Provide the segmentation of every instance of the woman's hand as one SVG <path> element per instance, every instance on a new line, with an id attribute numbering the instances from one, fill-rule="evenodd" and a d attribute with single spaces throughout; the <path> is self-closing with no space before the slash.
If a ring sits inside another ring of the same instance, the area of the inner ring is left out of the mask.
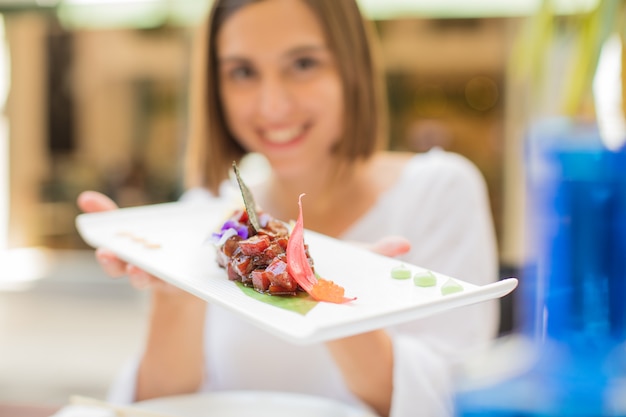
<path id="1" fill-rule="evenodd" d="M 113 277 L 128 275 L 129 280 L 134 287 L 139 289 L 152 288 L 152 304 L 150 314 L 150 322 L 145 349 L 140 364 L 136 382 L 135 401 L 158 397 L 195 392 L 201 385 L 203 377 L 203 333 L 206 304 L 203 300 L 176 288 L 138 268 L 121 260 L 113 253 L 104 249 L 96 249 L 96 258 L 107 274 Z M 85 212 L 97 212 L 114 210 L 119 207 L 108 197 L 100 193 L 92 191 L 85 191 L 78 196 L 77 205 Z"/>
<path id="2" fill-rule="evenodd" d="M 387 416 L 390 410 L 392 390 L 393 370 L 393 349 L 390 337 L 384 330 L 377 330 L 332 341 L 326 343 L 327 348 L 340 368 L 347 385 L 353 393 L 370 406 L 381 416 Z M 389 236 L 370 244 L 358 244 L 362 247 L 379 254 L 392 257 L 401 255 L 408 252 L 411 246 L 407 239 L 397 236 Z"/>
<path id="3" fill-rule="evenodd" d="M 381 255 L 392 257 L 398 256 L 406 253 L 411 250 L 411 245 L 409 240 L 403 237 L 399 236 L 387 236 L 373 243 L 368 245 L 363 246 L 373 252 L 377 253 Z"/>
<path id="4" fill-rule="evenodd" d="M 135 266 L 128 264 L 120 259 L 112 252 L 101 248 L 97 248 L 95 254 L 97 260 L 105 272 L 111 277 L 116 278 L 127 275 L 132 286 L 138 289 L 145 289 L 150 288 L 163 291 L 172 292 L 179 291 L 174 287 L 155 277 Z M 93 191 L 85 191 L 80 194 L 77 199 L 77 204 L 80 209 L 87 213 L 109 211 L 118 209 L 117 204 L 107 196 L 101 193 Z"/>

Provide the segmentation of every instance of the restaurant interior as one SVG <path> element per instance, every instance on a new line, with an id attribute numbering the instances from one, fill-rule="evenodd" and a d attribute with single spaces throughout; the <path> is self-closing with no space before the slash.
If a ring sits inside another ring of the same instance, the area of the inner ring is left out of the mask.
<path id="1" fill-rule="evenodd" d="M 148 312 L 147 293 L 132 289 L 125 280 L 110 280 L 97 264 L 92 248 L 78 235 L 75 220 L 80 213 L 75 200 L 82 190 L 98 190 L 112 197 L 122 208 L 175 201 L 183 191 L 181 164 L 187 127 L 186 113 L 189 58 L 192 36 L 210 0 L 97 1 L 77 0 L 0 0 L 0 416 L 48 416 L 68 402 L 70 395 L 78 394 L 101 399 L 127 358 L 142 347 Z M 525 54 L 524 45 L 550 41 L 525 32 L 544 17 L 542 4 L 554 3 L 560 29 L 570 17 L 585 16 L 607 0 L 556 1 L 360 0 L 362 8 L 377 30 L 385 69 L 390 113 L 391 149 L 418 152 L 438 147 L 464 155 L 478 167 L 487 183 L 497 237 L 501 278 L 522 277 L 528 259 L 527 218 L 525 180 L 525 140 L 532 116 L 558 114 L 551 99 L 563 93 L 548 82 L 532 89 L 519 74 L 526 60 L 551 72 L 554 81 L 565 64 L 552 66 L 557 57 L 537 61 Z M 501 299 L 500 338 L 508 337 L 518 330 L 520 294 L 516 291 Z M 587 99 L 578 109 L 583 118 L 594 114 Z"/>

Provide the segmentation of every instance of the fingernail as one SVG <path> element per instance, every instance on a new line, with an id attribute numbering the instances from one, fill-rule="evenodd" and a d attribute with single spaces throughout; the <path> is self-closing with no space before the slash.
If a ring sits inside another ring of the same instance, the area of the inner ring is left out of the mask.
<path id="1" fill-rule="evenodd" d="M 100 255 L 97 257 L 100 264 L 104 265 L 108 265 L 111 263 L 111 259 L 109 257 L 102 255 Z"/>
<path id="2" fill-rule="evenodd" d="M 113 277 L 116 276 L 120 275 L 119 269 L 116 266 L 112 258 L 108 256 L 104 255 L 98 255 L 97 260 L 100 265 L 107 274 Z"/>
<path id="3" fill-rule="evenodd" d="M 100 264 L 104 266 L 109 265 L 113 263 L 114 259 L 116 259 L 115 255 L 103 250 L 97 250 L 95 254 L 96 255 L 96 259 Z"/>
<path id="4" fill-rule="evenodd" d="M 141 275 L 143 271 L 135 266 L 133 265 L 127 265 L 126 269 L 126 273 L 130 276 L 134 277 L 138 277 Z"/>
<path id="5" fill-rule="evenodd" d="M 139 289 L 144 289 L 149 286 L 149 278 L 147 274 L 142 270 L 132 265 L 128 265 L 126 269 L 128 275 L 131 283 L 134 288 Z"/>
<path id="6" fill-rule="evenodd" d="M 140 290 L 146 289 L 149 285 L 149 281 L 147 277 L 143 275 L 140 274 L 139 276 L 132 276 L 130 280 L 133 287 Z"/>

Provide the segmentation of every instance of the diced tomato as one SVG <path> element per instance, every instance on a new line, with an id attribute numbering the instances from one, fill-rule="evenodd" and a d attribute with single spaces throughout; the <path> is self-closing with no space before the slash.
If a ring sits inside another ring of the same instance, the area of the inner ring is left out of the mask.
<path id="1" fill-rule="evenodd" d="M 236 218 L 238 222 L 242 224 L 246 224 L 248 222 L 249 218 L 248 214 L 246 210 L 241 210 L 237 212 L 234 217 Z"/>
<path id="2" fill-rule="evenodd" d="M 270 285 L 270 281 L 269 276 L 270 278 L 271 273 L 263 270 L 254 270 L 251 274 L 253 286 L 257 291 L 264 292 L 268 290 Z"/>
<path id="3" fill-rule="evenodd" d="M 236 281 L 240 280 L 240 277 L 236 270 L 233 267 L 231 263 L 230 263 L 226 265 L 226 268 L 228 279 L 232 281 Z"/>
<path id="4" fill-rule="evenodd" d="M 288 234 L 288 230 L 284 223 L 278 220 L 274 219 L 270 219 L 266 227 L 267 229 L 275 234 L 281 235 Z"/>
<path id="5" fill-rule="evenodd" d="M 275 295 L 295 295 L 296 291 L 295 290 L 291 290 L 287 288 L 276 285 L 274 285 L 270 284 L 268 291 L 270 294 Z"/>
<path id="6" fill-rule="evenodd" d="M 276 243 L 274 242 L 270 244 L 270 245 L 263 253 L 262 258 L 260 258 L 264 263 L 269 264 L 276 258 L 284 258 L 285 250 Z"/>
<path id="7" fill-rule="evenodd" d="M 239 246 L 243 254 L 251 256 L 261 255 L 270 245 L 270 240 L 268 236 L 264 235 L 256 235 L 244 240 L 239 241 Z"/>
<path id="8" fill-rule="evenodd" d="M 280 238 L 278 239 L 277 240 L 278 245 L 279 244 L 282 249 L 286 251 L 288 244 L 288 239 L 286 238 Z"/>
<path id="9" fill-rule="evenodd" d="M 287 268 L 287 263 L 277 258 L 275 258 L 266 269 L 266 270 L 272 274 L 269 278 L 272 285 L 279 286 L 284 288 L 290 291 L 296 291 L 298 285 L 294 279 L 289 275 Z"/>
<path id="10" fill-rule="evenodd" d="M 251 272 L 252 268 L 251 259 L 247 256 L 237 256 L 231 260 L 230 265 L 237 274 L 242 278 L 246 278 L 249 273 Z"/>
<path id="11" fill-rule="evenodd" d="M 238 236 L 233 236 L 226 240 L 226 241 L 223 246 L 222 251 L 226 256 L 231 257 L 234 255 L 239 245 L 238 244 L 241 240 L 242 239 Z"/>
<path id="12" fill-rule="evenodd" d="M 266 270 L 271 272 L 275 274 L 276 275 L 284 273 L 288 272 L 287 271 L 287 263 L 281 260 L 281 259 L 276 258 L 272 260 L 272 262 L 267 266 Z"/>

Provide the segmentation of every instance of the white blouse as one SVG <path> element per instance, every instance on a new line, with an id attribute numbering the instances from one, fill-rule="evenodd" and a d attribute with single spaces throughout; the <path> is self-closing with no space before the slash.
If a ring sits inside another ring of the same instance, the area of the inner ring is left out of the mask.
<path id="1" fill-rule="evenodd" d="M 401 235 L 411 240 L 411 252 L 398 258 L 481 286 L 497 280 L 497 251 L 487 191 L 483 177 L 474 165 L 459 155 L 435 149 L 425 153 L 416 155 L 411 159 L 397 183 L 383 194 L 375 205 L 340 238 L 351 241 L 372 242 L 388 235 Z M 298 346 L 290 344 L 248 324 L 231 313 L 215 305 L 208 305 L 205 331 L 206 381 L 202 391 L 223 390 L 269 390 L 303 393 L 331 398 L 358 405 L 360 401 L 349 392 L 338 369 L 324 345 Z M 393 391 L 391 417 L 453 415 L 452 400 L 455 366 L 467 353 L 487 342 L 496 335 L 498 320 L 497 301 L 485 302 L 388 328 L 394 347 Z M 122 374 L 110 392 L 109 400 L 113 402 L 133 402 L 137 359 Z M 208 193 L 195 190 L 186 199 L 207 198 Z"/>

